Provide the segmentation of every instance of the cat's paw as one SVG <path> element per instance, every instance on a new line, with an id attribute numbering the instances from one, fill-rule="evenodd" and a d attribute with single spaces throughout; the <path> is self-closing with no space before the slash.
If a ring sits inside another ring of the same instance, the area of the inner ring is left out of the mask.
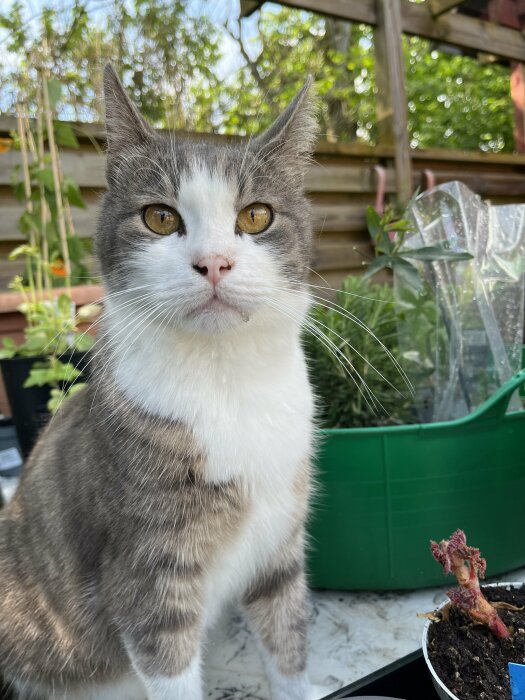
<path id="1" fill-rule="evenodd" d="M 271 700 L 315 700 L 314 695 L 314 690 L 305 674 L 299 676 L 290 677 L 282 676 L 276 678 L 272 678 L 271 687 Z"/>

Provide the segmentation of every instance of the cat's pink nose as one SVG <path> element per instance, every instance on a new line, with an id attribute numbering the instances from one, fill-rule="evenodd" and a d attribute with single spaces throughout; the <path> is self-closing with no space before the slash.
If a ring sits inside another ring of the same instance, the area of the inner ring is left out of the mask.
<path id="1" fill-rule="evenodd" d="M 211 284 L 215 285 L 232 269 L 233 263 L 225 257 L 217 255 L 210 255 L 199 260 L 193 267 L 198 273 L 205 277 L 207 277 Z"/>

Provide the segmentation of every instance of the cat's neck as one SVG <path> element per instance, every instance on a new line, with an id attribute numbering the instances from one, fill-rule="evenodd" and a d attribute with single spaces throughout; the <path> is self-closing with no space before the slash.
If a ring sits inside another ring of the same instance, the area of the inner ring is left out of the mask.
<path id="1" fill-rule="evenodd" d="M 194 333 L 154 323 L 146 329 L 134 321 L 133 314 L 121 315 L 117 321 L 105 323 L 105 338 L 110 356 L 107 367 L 118 387 L 131 399 L 149 412 L 167 418 L 180 419 L 180 406 L 184 396 L 200 394 L 209 402 L 231 400 L 247 391 L 254 391 L 259 386 L 269 387 L 282 381 L 299 364 L 304 365 L 300 341 L 302 319 L 307 307 L 295 319 L 275 317 L 270 320 L 251 320 L 230 331 L 212 335 Z M 124 333 L 121 328 L 129 329 Z"/>

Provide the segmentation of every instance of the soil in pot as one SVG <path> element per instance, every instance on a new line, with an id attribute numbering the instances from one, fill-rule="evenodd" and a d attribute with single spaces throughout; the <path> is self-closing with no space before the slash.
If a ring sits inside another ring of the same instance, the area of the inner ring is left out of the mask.
<path id="1" fill-rule="evenodd" d="M 488 600 L 508 603 L 524 608 L 518 612 L 499 609 L 498 614 L 513 633 L 509 639 L 498 639 L 486 626 L 473 624 L 470 618 L 455 608 L 451 608 L 449 619 L 431 625 L 428 634 L 428 651 L 430 660 L 437 674 L 450 691 L 461 700 L 512 700 L 508 670 L 508 662 L 525 664 L 525 589 L 522 585 L 522 589 L 492 588 L 484 588 L 483 592 Z"/>

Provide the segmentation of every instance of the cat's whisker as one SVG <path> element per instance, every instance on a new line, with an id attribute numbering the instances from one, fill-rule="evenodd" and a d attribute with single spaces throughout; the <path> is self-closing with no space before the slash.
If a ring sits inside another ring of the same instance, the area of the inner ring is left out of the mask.
<path id="1" fill-rule="evenodd" d="M 314 303 L 336 312 L 350 320 L 367 333 L 377 342 L 387 355 L 392 362 L 412 395 L 416 394 L 414 388 L 407 374 L 399 362 L 386 346 L 371 329 L 349 310 L 330 300 L 313 294 L 309 292 L 310 297 L 316 300 Z M 288 288 L 279 288 L 280 291 L 303 296 L 302 292 Z"/>
<path id="2" fill-rule="evenodd" d="M 376 410 L 374 404 L 375 402 L 384 410 L 382 406 L 349 359 L 341 351 L 315 324 L 310 321 L 304 319 L 297 314 L 293 308 L 283 304 L 279 301 L 275 300 L 267 300 L 270 305 L 280 312 L 298 322 L 305 327 L 327 347 L 327 348 L 342 367 L 344 372 L 349 376 L 371 410 L 375 413 Z M 362 387 L 358 382 L 353 375 L 354 371 L 359 379 Z M 372 402 L 370 405 L 366 393 Z M 348 371 L 349 366 L 352 371 Z M 274 305 L 272 301 L 276 302 Z"/>
<path id="3" fill-rule="evenodd" d="M 109 298 L 111 298 L 120 294 L 125 294 L 140 289 L 148 287 L 154 288 L 152 285 L 141 285 L 127 290 L 123 290 L 114 294 L 108 293 L 91 302 L 90 305 L 98 305 Z M 60 331 L 49 341 L 43 349 L 44 354 L 48 351 L 59 338 L 62 335 L 68 335 L 68 331 L 64 332 Z M 79 335 L 77 339 L 83 339 L 93 327 L 99 324 L 102 319 L 103 313 L 101 313 L 97 319 L 95 319 L 83 333 Z"/>
<path id="4" fill-rule="evenodd" d="M 157 306 L 152 308 L 147 308 L 136 316 L 132 316 L 122 328 L 112 328 L 112 332 L 113 338 L 108 339 L 99 351 L 106 350 L 114 344 L 114 338 L 118 338 L 118 343 L 125 347 L 128 342 L 135 334 L 138 322 L 142 323 L 147 321 L 149 317 L 155 313 L 160 308 Z M 110 352 L 109 358 L 99 370 L 100 378 L 92 399 L 91 410 L 93 406 L 102 379 L 108 369 L 111 365 L 113 358 Z M 164 307 L 168 305 L 170 301 L 166 301 L 161 305 L 160 316 L 164 310 Z M 129 330 L 127 329 L 131 329 L 122 341 L 119 335 Z M 140 336 L 147 326 L 149 326 L 149 322 L 139 334 Z M 94 354 L 93 360 L 96 356 Z"/>
<path id="5" fill-rule="evenodd" d="M 83 367 L 82 372 L 85 374 L 92 363 L 96 360 L 97 356 L 102 354 L 110 345 L 111 341 L 108 340 L 98 345 L 96 351 L 88 350 L 82 356 L 77 364 L 82 363 L 83 359 L 93 352 L 87 363 Z M 81 380 L 83 375 L 81 375 L 71 381 L 71 380 L 75 367 L 71 368 L 69 376 L 64 379 L 65 383 L 69 386 L 69 390 Z M 129 328 L 135 321 L 147 316 L 149 310 L 144 311 L 146 312 L 139 313 L 135 319 L 133 319 L 121 329 L 115 330 L 116 334 Z M 58 404 L 56 411 L 58 410 L 68 395 L 63 395 Z M 103 375 L 104 371 L 104 367 L 103 366 L 99 374 Z M 103 321 L 103 318 L 98 320 Z"/>
<path id="6" fill-rule="evenodd" d="M 296 282 L 302 286 L 316 289 L 329 291 L 344 295 L 384 304 L 392 303 L 390 301 L 367 296 L 345 291 L 341 289 L 337 289 L 326 286 L 320 285 L 316 285 L 303 281 L 298 281 Z"/>
<path id="7" fill-rule="evenodd" d="M 401 397 L 406 398 L 404 394 L 387 378 L 359 351 L 352 345 L 348 339 L 344 338 L 334 330 L 317 319 L 312 319 L 316 323 L 327 329 L 332 334 L 337 337 L 340 341 L 359 357 L 384 381 Z M 317 301 L 314 302 L 314 304 L 323 308 L 334 311 L 336 313 L 343 315 L 341 312 L 326 304 L 322 301 L 323 297 L 316 297 Z M 371 331 L 364 323 L 361 327 L 366 330 Z M 355 319 L 349 319 L 353 321 Z"/>

